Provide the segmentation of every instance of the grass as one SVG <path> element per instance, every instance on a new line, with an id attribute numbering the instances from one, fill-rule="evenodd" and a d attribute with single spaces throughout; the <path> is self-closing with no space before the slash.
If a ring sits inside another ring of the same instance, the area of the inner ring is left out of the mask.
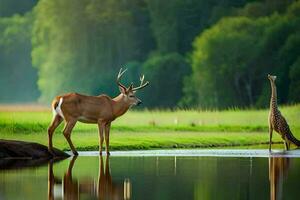
<path id="1" fill-rule="evenodd" d="M 250 145 L 267 144 L 268 139 L 268 135 L 256 132 L 246 133 L 242 133 L 234 132 L 236 133 L 202 132 L 152 132 L 148 133 L 126 132 L 111 132 L 110 142 L 112 150 L 150 149 L 164 148 L 168 149 L 173 148 L 202 148 L 217 147 L 240 146 Z M 72 135 L 72 139 L 75 145 L 78 150 L 98 150 L 98 137 L 97 133 L 85 132 L 87 133 L 75 133 Z M 27 141 L 35 141 L 47 145 L 47 133 L 43 134 L 19 134 L 16 139 Z M 54 141 L 55 146 L 64 150 L 69 150 L 69 147 L 62 134 L 55 134 Z M 1 138 L 8 139 L 12 139 L 11 135 L 5 134 Z M 276 136 L 274 141 L 279 142 L 280 138 Z"/>
<path id="2" fill-rule="evenodd" d="M 143 149 L 168 148 L 194 148 L 256 145 L 268 143 L 268 110 L 238 110 L 216 111 L 199 111 L 193 110 L 187 111 L 179 110 L 177 111 L 131 111 L 113 122 L 111 133 L 111 149 L 116 150 Z M 31 111 L 26 109 L 17 111 L 0 109 L 0 137 L 4 139 L 14 139 L 39 142 L 43 144 L 47 144 L 47 129 L 52 117 L 52 112 L 45 110 L 40 111 L 38 110 Z M 96 125 L 91 125 L 78 123 L 74 129 L 72 136 L 73 141 L 78 150 L 98 150 L 98 131 Z M 300 104 L 296 105 L 282 107 L 281 111 L 289 123 L 292 130 L 296 137 L 300 138 Z M 54 138 L 54 143 L 56 147 L 66 150 L 70 149 L 61 133 L 62 127 L 61 125 L 56 132 Z M 278 134 L 274 134 L 274 142 L 280 142 L 281 140 Z"/>

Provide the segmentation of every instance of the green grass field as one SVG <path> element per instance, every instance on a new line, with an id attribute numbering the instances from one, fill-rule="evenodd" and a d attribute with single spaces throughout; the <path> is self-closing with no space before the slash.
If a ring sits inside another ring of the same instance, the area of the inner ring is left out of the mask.
<path id="1" fill-rule="evenodd" d="M 213 111 L 180 110 L 176 111 L 130 111 L 113 123 L 111 131 L 111 149 L 118 150 L 166 148 L 195 148 L 237 146 L 250 146 L 268 143 L 268 110 L 239 110 Z M 47 127 L 51 121 L 52 117 L 51 111 L 32 111 L 24 109 L 26 111 L 8 111 L 0 110 L 0 138 L 5 139 L 13 139 L 31 141 L 47 144 Z M 78 123 L 73 131 L 72 139 L 78 150 L 98 150 L 98 130 L 96 125 Z M 300 138 L 300 105 L 289 106 L 281 107 L 281 111 L 289 123 L 292 131 L 296 137 Z M 57 130 L 54 136 L 54 146 L 68 151 L 69 148 L 61 132 L 63 126 L 61 125 Z M 274 141 L 278 143 L 282 139 L 276 134 L 274 134 Z M 283 145 L 277 145 L 277 147 L 283 148 Z"/>

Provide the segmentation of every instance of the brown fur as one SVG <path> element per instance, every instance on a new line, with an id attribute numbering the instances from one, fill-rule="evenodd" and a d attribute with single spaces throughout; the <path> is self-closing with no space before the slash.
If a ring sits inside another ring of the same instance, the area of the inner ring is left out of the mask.
<path id="1" fill-rule="evenodd" d="M 141 76 L 140 81 L 141 81 L 140 86 L 134 88 L 132 83 L 127 89 L 123 84 L 120 83 L 121 76 L 126 72 L 120 69 L 117 79 L 117 83 L 121 93 L 117 97 L 113 98 L 106 95 L 93 96 L 89 96 L 76 93 L 71 93 L 55 97 L 52 103 L 52 107 L 56 113 L 48 129 L 48 145 L 49 151 L 53 153 L 52 137 L 55 130 L 63 120 L 64 116 L 65 125 L 63 133 L 74 155 L 78 155 L 78 154 L 72 142 L 71 137 L 72 130 L 78 121 L 85 123 L 89 123 L 98 124 L 99 134 L 99 148 L 100 156 L 102 153 L 102 149 L 104 138 L 103 133 L 105 133 L 106 151 L 107 155 L 109 155 L 109 136 L 111 124 L 112 121 L 126 113 L 129 108 L 134 105 L 138 105 L 142 102 L 135 96 L 135 91 L 139 90 L 147 86 L 149 82 L 144 83 L 144 76 Z M 60 106 L 61 113 L 56 110 Z"/>
<path id="2" fill-rule="evenodd" d="M 134 96 L 134 92 L 129 90 L 122 93 L 113 99 L 106 95 L 94 96 L 88 96 L 80 94 L 75 93 L 71 93 L 60 96 L 58 96 L 53 100 L 52 105 L 54 109 L 57 108 L 60 98 L 64 98 L 61 107 L 62 112 L 65 119 L 65 127 L 63 133 L 71 148 L 72 152 L 76 155 L 78 154 L 71 140 L 71 132 L 77 121 L 85 123 L 89 123 L 98 124 L 99 130 L 99 141 L 100 145 L 99 150 L 102 155 L 102 147 L 104 139 L 103 134 L 105 131 L 106 149 L 108 155 L 109 153 L 109 134 L 111 122 L 125 113 L 133 105 L 140 103 L 140 100 Z M 48 129 L 49 149 L 51 153 L 53 146 L 52 142 L 52 138 L 54 131 L 63 120 L 63 118 L 59 115 L 57 113 Z"/>

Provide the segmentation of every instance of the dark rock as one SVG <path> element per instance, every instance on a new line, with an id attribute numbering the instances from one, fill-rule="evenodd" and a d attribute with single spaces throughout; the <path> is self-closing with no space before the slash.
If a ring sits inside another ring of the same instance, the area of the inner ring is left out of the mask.
<path id="1" fill-rule="evenodd" d="M 32 159 L 49 160 L 53 158 L 53 157 L 58 158 L 65 158 L 71 156 L 66 153 L 60 150 L 54 148 L 54 152 L 55 156 L 54 156 L 49 152 L 47 147 L 43 145 L 36 143 L 20 141 L 10 140 L 4 140 L 0 139 L 0 159 L 5 159 L 3 158 L 10 159 Z"/>

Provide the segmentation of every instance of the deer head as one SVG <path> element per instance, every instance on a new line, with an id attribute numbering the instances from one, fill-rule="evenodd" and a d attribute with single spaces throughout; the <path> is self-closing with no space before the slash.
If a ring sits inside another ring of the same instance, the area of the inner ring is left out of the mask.
<path id="1" fill-rule="evenodd" d="M 149 85 L 149 81 L 146 81 L 144 84 L 144 76 L 143 74 L 140 78 L 140 84 L 138 87 L 134 87 L 132 82 L 129 87 L 124 86 L 120 81 L 120 80 L 123 75 L 127 70 L 126 68 L 123 72 L 122 69 L 123 68 L 121 68 L 118 74 L 116 81 L 119 87 L 119 89 L 122 95 L 124 96 L 125 100 L 126 101 L 131 105 L 139 105 L 143 102 L 138 98 L 137 98 L 135 94 L 137 90 L 139 90 Z"/>

